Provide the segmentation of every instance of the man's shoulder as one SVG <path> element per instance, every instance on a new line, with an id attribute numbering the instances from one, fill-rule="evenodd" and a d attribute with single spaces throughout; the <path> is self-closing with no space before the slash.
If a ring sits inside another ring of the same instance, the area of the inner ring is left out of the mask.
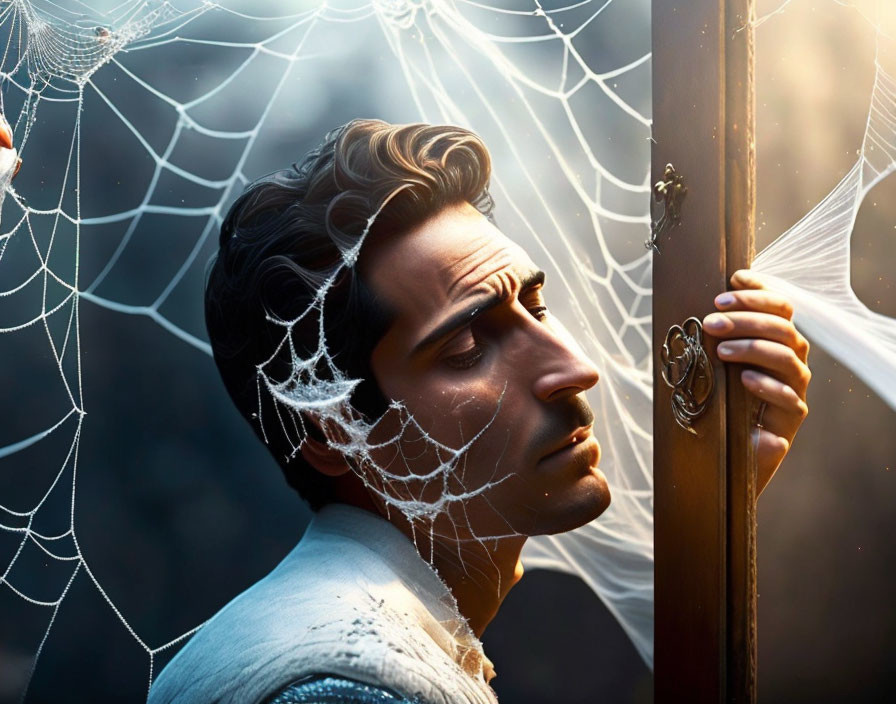
<path id="1" fill-rule="evenodd" d="M 318 540 L 302 541 L 273 571 L 229 602 L 197 631 L 156 678 L 150 693 L 150 704 L 207 700 L 212 701 L 254 701 L 257 691 L 278 691 L 303 672 L 327 672 L 327 644 L 332 643 L 331 649 L 338 649 L 336 642 L 362 622 L 370 624 L 379 609 L 370 584 L 380 581 L 380 565 L 362 546 L 339 540 Z M 308 647 L 311 642 L 321 644 L 318 648 Z"/>

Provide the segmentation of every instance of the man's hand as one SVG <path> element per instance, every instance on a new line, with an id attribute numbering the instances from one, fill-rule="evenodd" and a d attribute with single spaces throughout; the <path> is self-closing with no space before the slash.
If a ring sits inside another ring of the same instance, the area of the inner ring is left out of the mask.
<path id="1" fill-rule="evenodd" d="M 764 289 L 757 277 L 748 270 L 739 270 L 730 278 L 734 290 L 716 296 L 715 305 L 723 313 L 713 313 L 705 317 L 703 323 L 705 331 L 714 338 L 721 340 L 717 348 L 718 358 L 723 361 L 748 365 L 741 375 L 745 388 L 765 405 L 759 407 L 757 461 L 757 494 L 763 490 L 787 453 L 798 429 L 808 414 L 806 392 L 811 375 L 807 363 L 809 344 L 792 323 L 793 307 L 787 299 Z"/>

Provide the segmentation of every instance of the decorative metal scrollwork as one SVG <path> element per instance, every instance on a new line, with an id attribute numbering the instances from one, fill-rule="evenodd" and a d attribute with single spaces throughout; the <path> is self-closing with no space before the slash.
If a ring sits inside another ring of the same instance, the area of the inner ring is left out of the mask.
<path id="1" fill-rule="evenodd" d="M 669 229 L 681 224 L 681 207 L 688 190 L 684 183 L 684 177 L 677 173 L 673 165 L 670 163 L 665 166 L 663 179 L 655 184 L 653 188 L 654 200 L 663 204 L 663 211 L 658 219 L 652 221 L 650 238 L 645 242 L 645 247 L 654 251 L 659 255 L 658 238 Z"/>
<path id="2" fill-rule="evenodd" d="M 690 317 L 681 325 L 673 325 L 668 331 L 661 351 L 662 377 L 667 385 L 673 390 L 671 400 L 674 418 L 679 425 L 689 432 L 696 435 L 692 425 L 705 411 L 712 394 L 714 385 L 713 371 L 707 355 L 703 347 L 703 329 L 699 318 Z"/>

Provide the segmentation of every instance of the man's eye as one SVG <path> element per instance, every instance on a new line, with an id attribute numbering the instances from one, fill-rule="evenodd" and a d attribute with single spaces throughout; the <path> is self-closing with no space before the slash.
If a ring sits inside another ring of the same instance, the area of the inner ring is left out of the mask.
<path id="1" fill-rule="evenodd" d="M 542 321 L 546 319 L 548 311 L 547 307 L 543 305 L 539 305 L 541 306 L 536 306 L 529 309 L 530 314 L 538 320 Z"/>
<path id="2" fill-rule="evenodd" d="M 450 356 L 445 358 L 445 362 L 451 367 L 455 369 L 468 369 L 475 365 L 483 355 L 484 350 L 482 346 L 477 344 L 469 350 L 459 354 Z"/>

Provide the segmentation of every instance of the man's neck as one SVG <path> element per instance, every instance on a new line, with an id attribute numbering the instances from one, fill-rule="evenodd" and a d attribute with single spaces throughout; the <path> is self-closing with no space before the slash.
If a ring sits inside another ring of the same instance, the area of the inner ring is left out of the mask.
<path id="1" fill-rule="evenodd" d="M 486 627 L 496 615 L 500 606 L 510 589 L 522 578 L 523 572 L 520 554 L 526 539 L 523 535 L 499 540 L 471 541 L 464 543 L 435 541 L 435 548 L 432 552 L 432 565 L 449 588 L 457 602 L 458 609 L 465 618 L 477 638 L 481 637 Z M 424 558 L 428 558 L 430 553 L 424 553 L 418 539 L 418 545 Z"/>
<path id="2" fill-rule="evenodd" d="M 523 570 L 520 555 L 527 538 L 523 535 L 506 538 L 457 541 L 457 539 L 436 534 L 431 538 L 429 530 L 418 528 L 414 530 L 401 512 L 394 509 L 385 517 L 415 544 L 421 557 L 431 564 L 454 596 L 460 613 L 467 621 L 471 629 L 478 639 L 495 616 L 503 600 L 511 588 L 522 578 Z M 346 486 L 341 487 L 339 500 L 379 515 L 383 515 L 365 490 L 352 482 L 346 482 Z"/>

